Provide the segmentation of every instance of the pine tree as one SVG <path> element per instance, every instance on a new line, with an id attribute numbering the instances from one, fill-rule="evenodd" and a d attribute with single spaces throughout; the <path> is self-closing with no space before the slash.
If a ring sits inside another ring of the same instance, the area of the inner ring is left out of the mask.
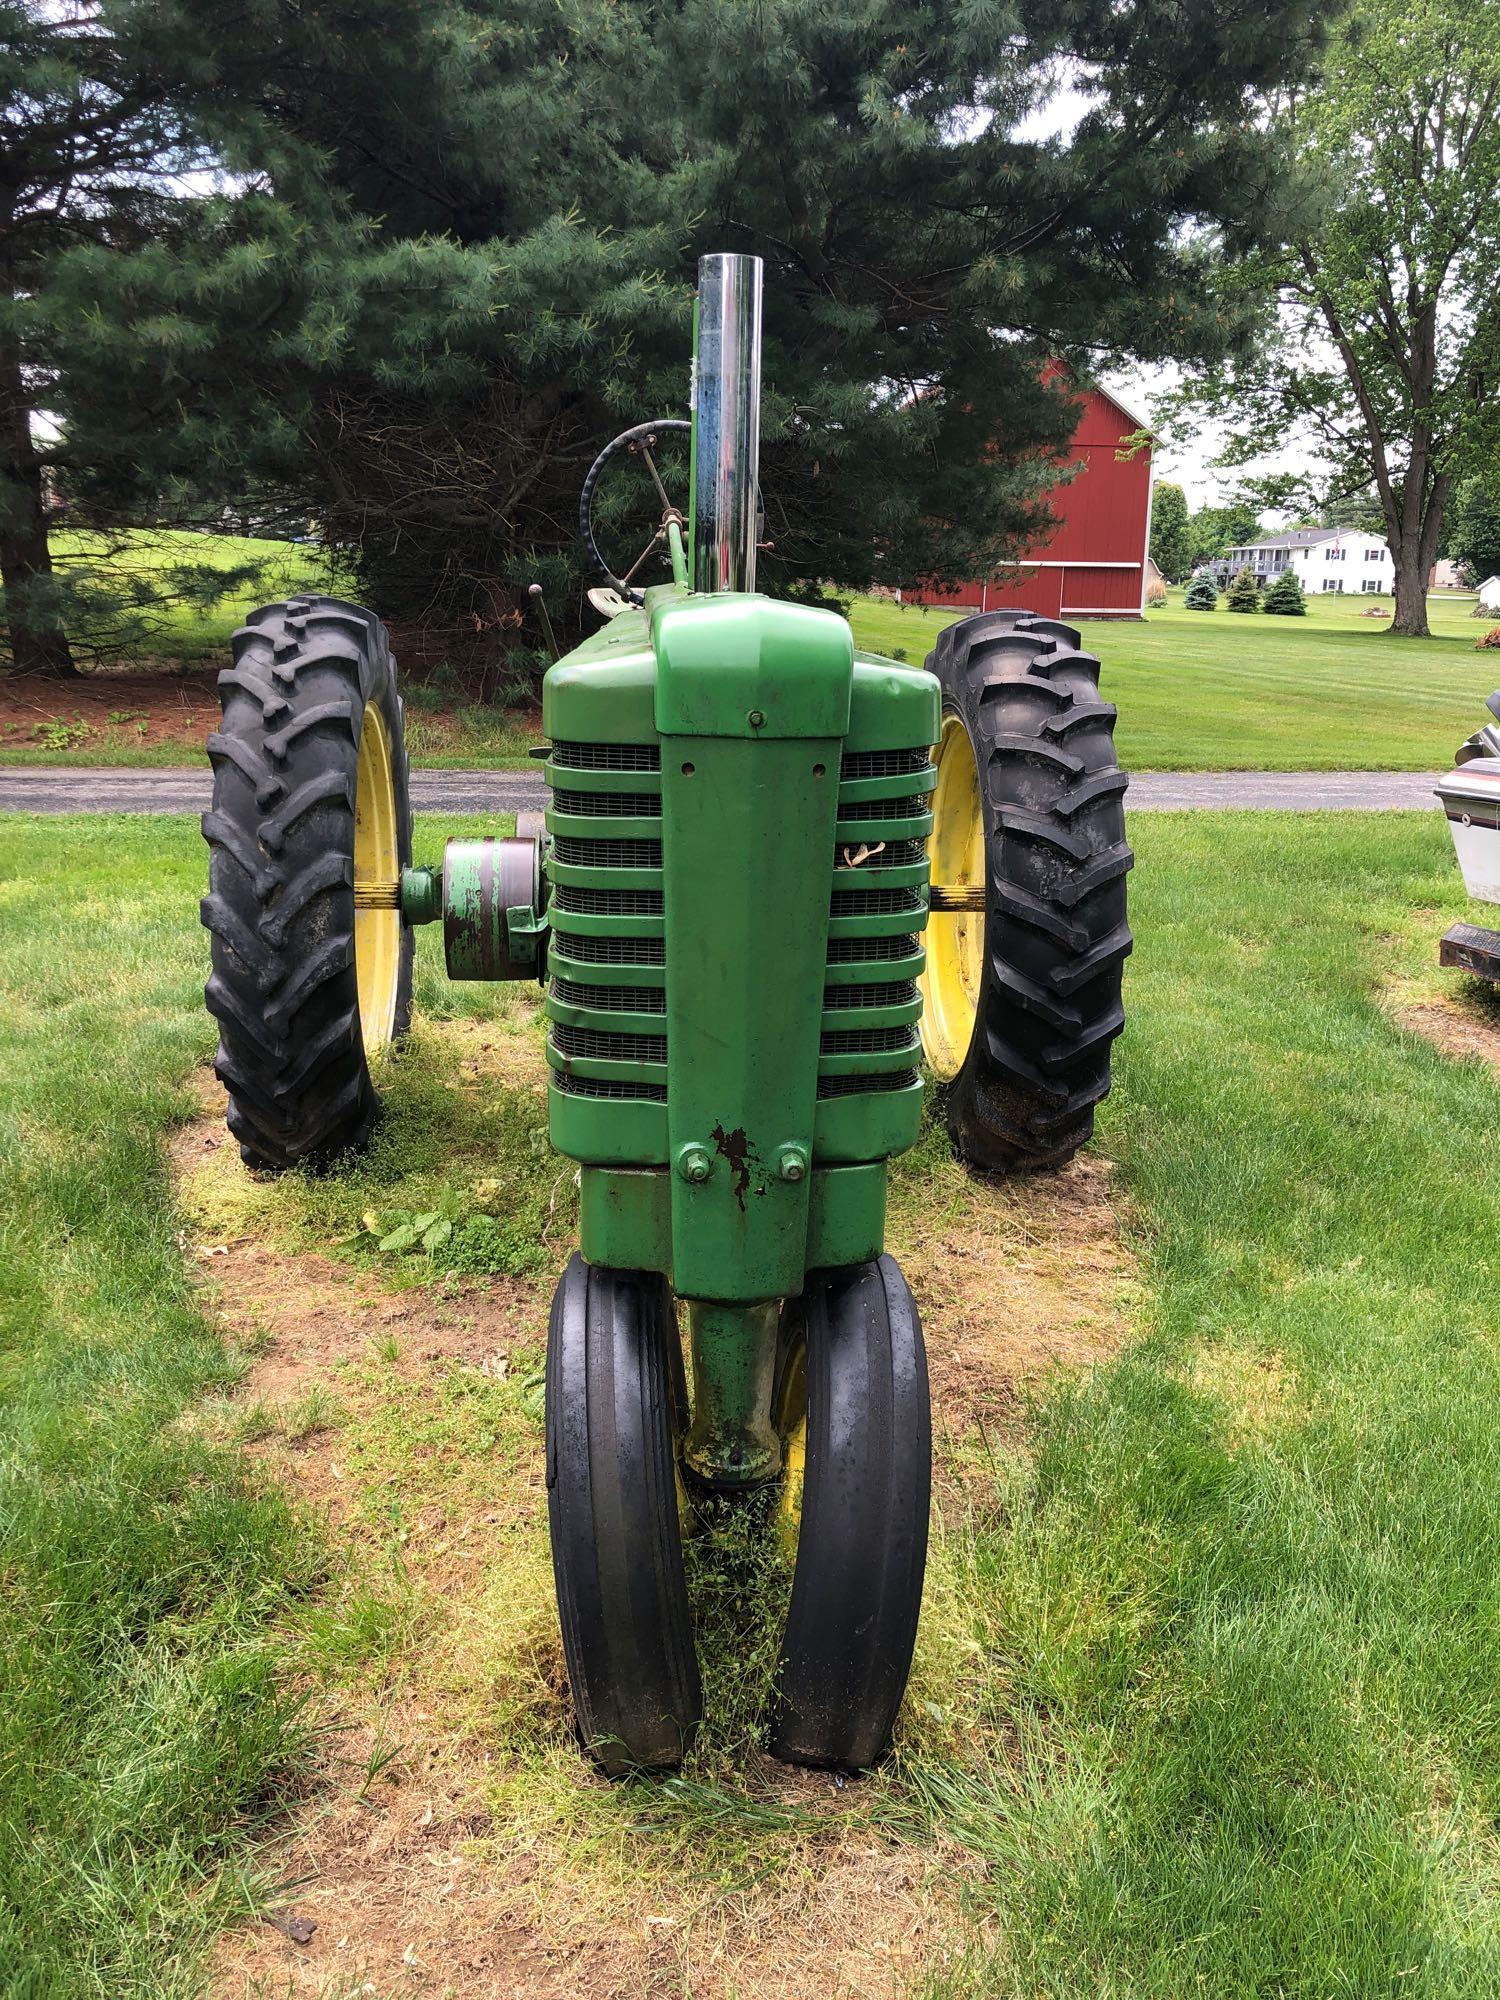
<path id="1" fill-rule="evenodd" d="M 52 306 L 50 279 L 56 260 L 79 247 L 121 246 L 169 237 L 174 199 L 169 175 L 180 137 L 165 79 L 137 37 L 140 9 L 119 8 L 114 19 L 86 4 L 64 8 L 0 0 L 0 576 L 11 659 L 18 670 L 67 675 L 74 670 L 65 617 L 66 586 L 54 569 L 49 542 L 49 514 L 63 454 L 36 419 L 54 379 L 41 330 Z"/>
<path id="2" fill-rule="evenodd" d="M 1259 590 L 1254 574 L 1246 565 L 1238 571 L 1230 583 L 1226 597 L 1226 608 L 1232 612 L 1252 613 L 1259 609 Z"/>
<path id="3" fill-rule="evenodd" d="M 1188 550 L 1188 507 L 1182 486 L 1170 482 L 1160 481 L 1153 484 L 1151 509 L 1150 552 L 1165 580 L 1178 583 L 1190 569 Z"/>
<path id="4" fill-rule="evenodd" d="M 314 150 L 349 221 L 342 244 L 317 235 L 298 258 L 238 237 L 211 285 L 194 289 L 165 267 L 107 305 L 118 363 L 104 393 L 80 361 L 69 409 L 77 436 L 114 429 L 123 468 L 137 410 L 184 410 L 197 464 L 241 480 L 247 455 L 316 518 L 384 612 L 505 626 L 529 578 L 571 585 L 576 491 L 591 456 L 614 428 L 683 410 L 694 263 L 706 248 L 754 250 L 767 260 L 763 486 L 768 511 L 764 584 L 780 591 L 981 575 L 1045 525 L 1041 500 L 1075 420 L 1067 376 L 1045 375 L 1056 356 L 1084 375 L 1090 354 L 1211 357 L 1238 340 L 1243 318 L 1206 309 L 1205 233 L 1232 251 L 1273 230 L 1279 138 L 1251 108 L 1305 70 L 1326 14 L 1306 0 L 1274 0 L 1227 38 L 1209 0 L 1140 0 L 1125 38 L 1110 0 L 989 10 L 877 0 L 851 17 L 816 1 L 688 0 L 665 16 L 652 0 L 351 0 L 335 10 L 156 0 L 165 31 L 216 36 L 215 78 L 244 116 L 226 152 L 258 172 L 269 120 L 287 151 Z M 1064 57 L 1087 65 L 1100 99 L 1066 140 L 1016 137 Z M 1195 56 L 1211 27 L 1219 37 L 1214 65 Z M 166 318 L 175 337 L 166 349 L 147 336 Z"/>
<path id="5" fill-rule="evenodd" d="M 9 657 L 16 670 L 71 674 L 76 643 L 95 651 L 101 624 L 115 643 L 170 597 L 202 599 L 252 579 L 188 561 L 141 576 L 106 532 L 57 560 L 48 530 L 60 507 L 71 525 L 106 530 L 135 523 L 214 526 L 228 503 L 275 503 L 256 476 L 268 444 L 298 441 L 294 324 L 277 324 L 271 302 L 300 295 L 295 274 L 311 265 L 332 273 L 360 241 L 359 230 L 323 192 L 316 159 L 263 117 L 242 78 L 230 89 L 218 68 L 221 31 L 210 13 L 174 10 L 167 0 L 0 0 L 0 569 Z M 325 325 L 301 331 L 326 342 Z"/>
<path id="6" fill-rule="evenodd" d="M 1189 584 L 1184 597 L 1184 608 L 1197 611 L 1212 611 L 1217 608 L 1219 593 L 1211 571 L 1205 570 L 1195 576 Z"/>
<path id="7" fill-rule="evenodd" d="M 1296 616 L 1307 616 L 1307 607 L 1300 579 L 1291 567 L 1284 568 L 1266 590 L 1261 605 L 1267 615 Z"/>

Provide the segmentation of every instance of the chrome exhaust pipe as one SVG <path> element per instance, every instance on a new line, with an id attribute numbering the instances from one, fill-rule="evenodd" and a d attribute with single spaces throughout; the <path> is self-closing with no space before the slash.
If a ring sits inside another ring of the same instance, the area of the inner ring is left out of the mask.
<path id="1" fill-rule="evenodd" d="M 754 591 L 759 515 L 759 460 L 763 262 L 750 255 L 712 254 L 699 261 L 692 410 L 692 586 L 698 592 Z"/>

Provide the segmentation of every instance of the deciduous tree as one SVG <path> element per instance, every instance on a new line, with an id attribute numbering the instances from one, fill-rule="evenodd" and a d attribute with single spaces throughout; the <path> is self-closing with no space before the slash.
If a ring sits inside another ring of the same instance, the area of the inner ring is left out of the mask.
<path id="1" fill-rule="evenodd" d="M 1449 555 L 1463 570 L 1471 583 L 1478 584 L 1500 573 L 1500 478 L 1476 476 L 1464 481 L 1456 490 L 1450 513 Z"/>
<path id="2" fill-rule="evenodd" d="M 1200 387 L 1202 398 L 1234 421 L 1240 462 L 1300 434 L 1312 439 L 1331 498 L 1373 488 L 1396 569 L 1393 632 L 1426 635 L 1426 589 L 1454 482 L 1491 459 L 1500 443 L 1500 47 L 1493 8 L 1462 0 L 1370 0 L 1351 17 L 1316 91 L 1288 100 L 1284 113 L 1313 196 L 1275 257 L 1251 259 L 1224 279 L 1226 299 L 1273 286 L 1277 302 L 1249 366 L 1231 367 Z"/>
<path id="3" fill-rule="evenodd" d="M 1206 506 L 1194 512 L 1189 518 L 1187 536 L 1190 567 L 1196 568 L 1219 559 L 1232 547 L 1243 545 L 1256 539 L 1260 531 L 1258 514 L 1254 505 L 1243 501 L 1235 501 L 1226 505 Z"/>

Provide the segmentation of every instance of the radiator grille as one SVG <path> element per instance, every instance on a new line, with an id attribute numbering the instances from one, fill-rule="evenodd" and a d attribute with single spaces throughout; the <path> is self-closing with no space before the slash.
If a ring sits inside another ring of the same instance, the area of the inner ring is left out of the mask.
<path id="1" fill-rule="evenodd" d="M 591 838 L 584 832 L 557 835 L 550 856 L 560 869 L 641 870 L 629 887 L 553 884 L 553 974 L 548 991 L 549 1053 L 555 1088 L 565 1096 L 660 1106 L 666 1102 L 667 1034 L 629 1030 L 608 1017 L 648 1015 L 647 1030 L 666 1028 L 665 938 L 615 935 L 610 919 L 664 918 L 661 838 Z M 820 1033 L 820 1062 L 861 1055 L 876 1066 L 860 1075 L 819 1075 L 816 1092 L 821 1100 L 880 1095 L 917 1087 L 918 1030 L 912 1025 L 856 1027 L 860 1009 L 914 1008 L 918 992 L 913 980 L 881 977 L 880 967 L 919 958 L 925 898 L 921 886 L 890 886 L 890 870 L 920 868 L 926 859 L 925 841 L 887 840 L 853 866 L 861 847 L 858 826 L 920 817 L 928 804 L 928 748 L 911 747 L 846 753 L 839 767 L 843 781 L 888 779 L 890 796 L 841 800 L 829 908 L 842 933 L 866 920 L 905 923 L 901 935 L 833 935 L 826 946 L 829 967 L 854 968 L 857 984 L 826 984 L 822 1006 L 851 1024 Z M 630 791 L 591 790 L 586 777 L 559 784 L 552 797 L 556 814 L 595 820 L 661 819 L 662 800 L 652 775 Z M 555 775 L 589 771 L 654 774 L 662 769 L 659 745 L 558 742 L 550 755 Z M 582 1077 L 561 1066 L 573 1061 L 621 1064 L 627 1074 L 611 1078 Z M 639 987 L 610 983 L 609 967 L 653 968 L 652 984 Z M 605 935 L 569 930 L 568 918 L 589 918 Z M 571 1009 L 588 1010 L 590 1026 L 555 1017 Z M 594 984 L 584 968 L 600 968 Z"/>
<path id="2" fill-rule="evenodd" d="M 576 1097 L 606 1100 L 666 1103 L 667 1093 L 665 1085 L 630 1080 L 593 1078 L 554 1070 L 552 1080 L 559 1093 Z"/>
<path id="3" fill-rule="evenodd" d="M 599 840 L 560 835 L 554 842 L 553 851 L 556 860 L 565 865 L 607 868 L 660 868 L 662 864 L 662 845 L 660 840 L 605 839 Z"/>
<path id="4" fill-rule="evenodd" d="M 843 964 L 897 960 L 915 955 L 919 948 L 919 939 L 915 934 L 898 936 L 854 937 L 836 937 L 829 940 L 827 958 L 829 964 Z"/>
<path id="5" fill-rule="evenodd" d="M 853 1095 L 876 1094 L 908 1089 L 920 1082 L 920 1072 L 913 1067 L 899 1070 L 855 1076 L 841 1075 L 823 1076 L 818 1079 L 817 1096 L 820 1101 Z"/>
<path id="6" fill-rule="evenodd" d="M 924 860 L 926 851 L 924 843 L 912 840 L 886 841 L 856 864 L 854 858 L 859 852 L 861 843 L 855 840 L 842 840 L 836 845 L 834 866 L 846 870 L 857 865 L 861 870 L 873 872 L 885 869 L 915 865 Z"/>
<path id="7" fill-rule="evenodd" d="M 923 906 L 920 892 L 913 888 L 868 890 L 835 890 L 831 903 L 831 914 L 836 917 L 902 913 L 917 915 Z"/>
<path id="8" fill-rule="evenodd" d="M 559 834 L 552 844 L 554 856 L 572 868 L 660 868 L 662 864 L 662 842 L 658 840 L 576 840 L 572 834 Z"/>
<path id="9" fill-rule="evenodd" d="M 663 938 L 591 936 L 555 931 L 553 935 L 553 950 L 558 955 L 584 963 L 651 966 L 663 966 L 665 962 L 665 942 Z"/>
<path id="10" fill-rule="evenodd" d="M 657 793 L 606 793 L 559 790 L 553 793 L 553 806 L 556 811 L 574 816 L 635 818 L 642 817 L 660 818 L 662 814 L 661 796 Z"/>
<path id="11" fill-rule="evenodd" d="M 553 910 L 561 914 L 590 915 L 633 915 L 661 917 L 664 913 L 664 898 L 662 890 L 606 890 L 569 884 L 559 884 L 553 893 Z"/>
<path id="12" fill-rule="evenodd" d="M 928 763 L 929 753 L 925 747 L 921 749 L 891 749 L 846 753 L 841 761 L 841 777 L 846 780 L 902 776 L 924 769 Z"/>
<path id="13" fill-rule="evenodd" d="M 913 1054 L 918 1042 L 916 1030 L 909 1024 L 888 1027 L 826 1031 L 820 1038 L 820 1053 L 827 1055 L 850 1054 Z"/>
<path id="14" fill-rule="evenodd" d="M 842 827 L 835 848 L 835 870 L 830 899 L 830 918 L 840 920 L 827 945 L 827 966 L 871 968 L 865 984 L 826 984 L 822 1006 L 830 1013 L 879 1008 L 912 1008 L 918 996 L 914 981 L 879 978 L 881 963 L 918 958 L 922 946 L 917 931 L 925 916 L 925 893 L 920 885 L 891 885 L 888 871 L 921 867 L 926 858 L 926 842 L 913 839 L 871 840 L 872 851 L 862 854 L 857 825 L 917 817 L 926 811 L 930 783 L 927 746 L 848 752 L 840 762 L 843 781 L 886 779 L 885 796 L 840 799 L 837 810 Z M 855 1098 L 909 1089 L 919 1076 L 913 1065 L 921 1042 L 916 1025 L 906 1021 L 893 1026 L 825 1028 L 820 1037 L 820 1065 L 853 1055 L 868 1058 L 873 1067 L 856 1074 L 823 1074 L 818 1081 L 819 1099 Z M 900 935 L 848 935 L 866 920 L 872 926 L 895 919 L 911 927 Z"/>
<path id="15" fill-rule="evenodd" d="M 559 1001 L 599 1011 L 614 1011 L 665 1014 L 666 991 L 661 987 L 598 986 L 585 984 L 558 976 L 551 982 L 551 992 Z"/>
<path id="16" fill-rule="evenodd" d="M 924 794 L 889 798 L 864 799 L 839 803 L 837 810 L 838 821 L 846 823 L 912 818 L 926 811 L 926 798 Z"/>
<path id="17" fill-rule="evenodd" d="M 831 1011 L 912 1004 L 918 995 L 913 981 L 888 981 L 872 984 L 831 986 L 825 989 L 823 1004 L 825 1011 Z"/>
<path id="18" fill-rule="evenodd" d="M 656 771 L 660 769 L 660 753 L 658 745 L 610 744 L 559 742 L 552 746 L 552 761 L 561 768 L 585 770 L 636 771 Z"/>
<path id="19" fill-rule="evenodd" d="M 666 1035 L 603 1032 L 554 1021 L 550 1034 L 558 1052 L 566 1056 L 625 1062 L 636 1061 L 663 1065 L 668 1057 Z"/>

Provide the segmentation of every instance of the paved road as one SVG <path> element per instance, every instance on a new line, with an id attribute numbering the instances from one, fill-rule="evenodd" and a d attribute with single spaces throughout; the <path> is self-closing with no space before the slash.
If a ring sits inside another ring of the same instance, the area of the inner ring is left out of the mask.
<path id="1" fill-rule="evenodd" d="M 1132 811 L 1209 808 L 1388 810 L 1433 808 L 1437 773 L 1145 773 L 1132 777 L 1128 801 Z M 207 769 L 109 770 L 0 766 L 0 811 L 57 812 L 198 813 L 208 808 L 211 781 Z M 507 812 L 545 804 L 545 787 L 539 771 L 423 771 L 412 776 L 416 809 L 454 813 Z"/>
<path id="2" fill-rule="evenodd" d="M 1255 806 L 1267 812 L 1392 812 L 1437 805 L 1431 790 L 1438 780 L 1437 770 L 1390 772 L 1379 770 L 1205 770 L 1201 772 L 1143 772 L 1130 780 L 1130 808 L 1136 812 L 1171 812 L 1182 806 Z M 0 766 L 0 812 L 205 812 L 211 780 L 206 770 L 67 770 L 61 766 Z M 546 805 L 546 787 L 535 770 L 419 770 L 412 775 L 412 800 L 420 812 L 516 812 L 517 807 Z"/>
<path id="3" fill-rule="evenodd" d="M 199 768 L 136 770 L 51 767 L 0 767 L 0 811 L 146 813 L 200 813 L 209 808 L 212 778 L 206 766 Z M 546 788 L 538 771 L 454 771 L 414 772 L 412 790 L 416 809 L 455 812 L 510 811 L 545 804 Z"/>

